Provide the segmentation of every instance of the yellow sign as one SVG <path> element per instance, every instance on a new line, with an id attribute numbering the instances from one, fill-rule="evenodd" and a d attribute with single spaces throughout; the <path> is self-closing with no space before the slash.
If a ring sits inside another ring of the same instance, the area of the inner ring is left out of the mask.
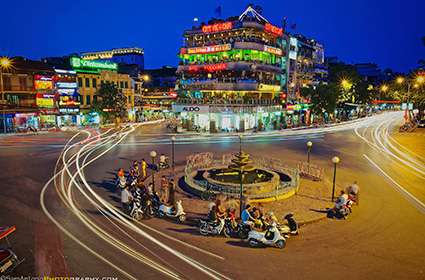
<path id="1" fill-rule="evenodd" d="M 282 56 L 282 49 L 277 48 L 265 45 L 264 46 L 264 51 L 267 52 L 280 56 Z"/>
<path id="2" fill-rule="evenodd" d="M 264 91 L 277 92 L 281 91 L 281 86 L 279 85 L 273 85 L 263 84 L 259 84 L 259 88 L 257 88 L 261 91 Z"/>
<path id="3" fill-rule="evenodd" d="M 53 82 L 51 81 L 39 80 L 35 80 L 34 83 L 34 88 L 37 90 L 48 90 L 53 89 Z"/>
<path id="4" fill-rule="evenodd" d="M 54 106 L 54 99 L 52 98 L 36 98 L 36 104 L 38 107 L 49 108 L 53 108 Z"/>

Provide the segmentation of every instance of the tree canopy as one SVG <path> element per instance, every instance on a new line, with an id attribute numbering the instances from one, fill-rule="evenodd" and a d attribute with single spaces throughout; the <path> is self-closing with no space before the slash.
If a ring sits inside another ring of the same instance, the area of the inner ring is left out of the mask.
<path id="1" fill-rule="evenodd" d="M 113 119 L 124 118 L 127 114 L 127 99 L 125 95 L 118 89 L 114 83 L 110 82 L 102 82 L 100 88 L 96 91 L 97 99 L 93 105 L 93 110 L 99 113 L 104 119 L 110 121 L 112 117 Z"/>

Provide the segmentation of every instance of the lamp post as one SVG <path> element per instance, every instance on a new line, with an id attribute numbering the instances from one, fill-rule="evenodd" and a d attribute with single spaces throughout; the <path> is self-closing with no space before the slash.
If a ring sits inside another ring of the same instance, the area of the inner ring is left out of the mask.
<path id="1" fill-rule="evenodd" d="M 155 192 L 155 170 L 156 172 L 155 165 L 155 160 L 157 155 L 156 151 L 152 151 L 151 150 L 150 155 L 152 159 L 152 190 L 154 194 Z"/>
<path id="2" fill-rule="evenodd" d="M 243 210 L 243 169 L 242 171 L 243 165 L 239 166 L 239 170 L 240 188 L 240 218 Z M 242 156 L 242 135 L 239 135 L 239 153 L 240 159 Z"/>
<path id="3" fill-rule="evenodd" d="M 340 161 L 340 158 L 336 156 L 335 155 L 332 159 L 332 161 L 334 165 L 334 172 L 333 179 L 332 196 L 332 201 L 334 201 L 335 193 L 336 174 L 336 171 L 337 165 Z"/>
<path id="4" fill-rule="evenodd" d="M 0 86 L 1 98 L 2 102 L 5 102 L 4 88 L 3 79 L 3 69 L 9 69 L 12 65 L 12 61 L 7 57 L 1 57 L 0 60 Z M 6 124 L 6 112 L 7 111 L 3 110 L 3 119 L 4 133 L 7 133 Z"/>
<path id="5" fill-rule="evenodd" d="M 175 167 L 175 148 L 174 144 L 175 145 L 176 138 L 177 137 L 173 136 L 171 138 L 172 149 L 171 153 L 172 157 L 172 167 L 174 173 Z"/>
<path id="6" fill-rule="evenodd" d="M 307 158 L 308 170 L 309 175 L 310 173 L 310 155 L 313 143 L 310 141 L 309 141 L 306 143 L 307 147 Z"/>

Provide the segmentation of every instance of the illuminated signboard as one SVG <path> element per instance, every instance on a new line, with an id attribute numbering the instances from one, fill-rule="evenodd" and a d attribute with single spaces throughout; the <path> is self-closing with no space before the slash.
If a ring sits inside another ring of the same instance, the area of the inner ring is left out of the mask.
<path id="1" fill-rule="evenodd" d="M 51 80 L 34 80 L 34 88 L 37 90 L 49 90 L 53 89 L 53 81 Z"/>
<path id="2" fill-rule="evenodd" d="M 94 69 L 113 70 L 117 70 L 119 66 L 115 63 L 107 62 L 96 61 L 86 60 L 76 57 L 72 57 L 71 60 L 71 65 L 73 68 L 82 69 Z"/>
<path id="3" fill-rule="evenodd" d="M 282 56 L 282 49 L 277 48 L 265 45 L 264 46 L 264 51 L 267 52 L 280 56 Z"/>
<path id="4" fill-rule="evenodd" d="M 225 63 L 218 63 L 220 64 L 202 65 L 193 65 L 189 66 L 188 70 L 194 72 L 202 70 L 204 70 L 208 72 L 214 72 L 224 70 L 227 68 L 227 64 Z"/>
<path id="5" fill-rule="evenodd" d="M 283 29 L 273 25 L 269 23 L 266 23 L 264 29 L 266 32 L 279 37 L 283 36 Z"/>
<path id="6" fill-rule="evenodd" d="M 55 95 L 53 94 L 47 94 L 37 93 L 36 96 L 36 105 L 39 107 L 47 108 L 51 108 L 55 107 L 54 100 Z"/>
<path id="7" fill-rule="evenodd" d="M 222 22 L 224 23 L 219 23 L 210 25 L 206 25 L 202 26 L 202 32 L 205 33 L 217 32 L 222 31 L 229 30 L 233 28 L 233 26 L 232 22 Z"/>
<path id="8" fill-rule="evenodd" d="M 76 82 L 56 82 L 56 86 L 57 88 L 66 89 L 71 89 L 76 88 L 78 87 Z"/>
<path id="9" fill-rule="evenodd" d="M 226 51 L 231 50 L 231 44 L 225 44 L 221 45 L 217 45 L 201 47 L 187 48 L 185 51 L 185 53 L 190 54 L 202 54 L 218 52 Z"/>
<path id="10" fill-rule="evenodd" d="M 79 108 L 60 108 L 59 111 L 61 113 L 79 113 Z"/>
<path id="11" fill-rule="evenodd" d="M 276 92 L 274 91 L 279 91 L 281 90 L 281 86 L 279 85 L 272 85 L 264 84 L 260 83 L 258 87 L 259 90 L 262 91 L 271 91 Z"/>

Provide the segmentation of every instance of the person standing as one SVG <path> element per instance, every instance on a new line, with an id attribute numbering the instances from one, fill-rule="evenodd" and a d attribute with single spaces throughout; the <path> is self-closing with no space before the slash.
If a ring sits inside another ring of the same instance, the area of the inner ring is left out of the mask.
<path id="1" fill-rule="evenodd" d="M 125 189 L 127 181 L 126 183 L 125 173 L 123 168 L 120 168 L 117 174 L 117 184 L 116 182 L 117 189 L 119 188 L 120 190 Z"/>
<path id="2" fill-rule="evenodd" d="M 354 197 L 354 198 L 356 205 L 359 205 L 359 187 L 356 180 L 355 182 L 354 180 L 353 184 L 348 187 L 347 191 L 350 196 Z"/>
<path id="3" fill-rule="evenodd" d="M 176 185 L 175 187 L 174 179 L 170 179 L 168 186 L 168 204 L 173 206 L 174 208 L 175 206 L 175 201 L 176 203 L 175 197 Z"/>
<path id="4" fill-rule="evenodd" d="M 144 158 L 143 158 L 141 162 L 142 175 L 144 179 L 145 178 L 147 177 L 147 163 Z"/>
<path id="5" fill-rule="evenodd" d="M 128 214 L 130 212 L 130 208 L 133 197 L 128 187 L 127 187 L 121 190 L 121 200 L 122 206 L 124 213 Z"/>

